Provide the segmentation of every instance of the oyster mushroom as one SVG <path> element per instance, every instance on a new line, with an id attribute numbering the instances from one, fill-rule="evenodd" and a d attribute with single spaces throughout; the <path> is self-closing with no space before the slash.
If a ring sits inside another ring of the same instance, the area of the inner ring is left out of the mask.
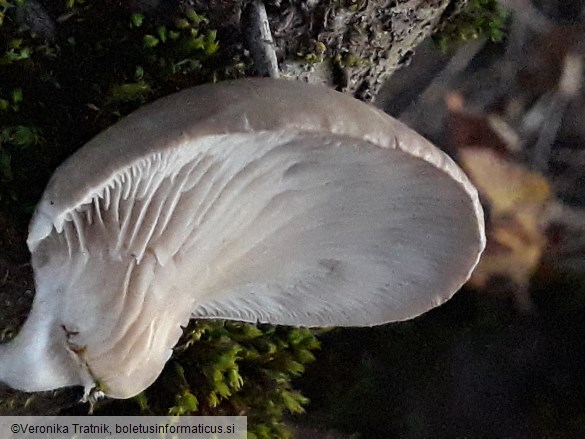
<path id="1" fill-rule="evenodd" d="M 249 79 L 191 88 L 145 106 L 95 137 L 58 168 L 51 179 L 31 221 L 28 242 L 35 274 L 36 294 L 31 313 L 15 340 L 0 346 L 0 381 L 24 391 L 40 391 L 78 384 L 90 390 L 98 384 L 104 393 L 115 398 L 128 398 L 144 390 L 157 378 L 190 318 L 215 318 L 303 326 L 347 325 L 367 326 L 412 318 L 448 300 L 468 278 L 485 245 L 483 214 L 475 189 L 454 161 L 413 131 L 376 109 L 335 91 L 291 81 L 268 79 Z"/>

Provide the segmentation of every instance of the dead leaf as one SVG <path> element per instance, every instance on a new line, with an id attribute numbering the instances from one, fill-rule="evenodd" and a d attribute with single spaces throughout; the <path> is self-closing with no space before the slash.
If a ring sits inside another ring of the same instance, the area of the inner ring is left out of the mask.
<path id="1" fill-rule="evenodd" d="M 531 278 L 539 264 L 542 255 L 548 241 L 545 234 L 546 222 L 545 213 L 552 200 L 552 192 L 549 184 L 545 177 L 528 169 L 524 166 L 504 158 L 492 149 L 482 148 L 467 148 L 459 150 L 460 163 L 476 186 L 484 201 L 488 203 L 490 214 L 487 230 L 487 246 L 483 256 L 470 281 L 471 285 L 484 289 L 493 279 L 504 278 L 513 282 L 516 287 L 514 294 L 519 308 L 524 311 L 529 311 L 532 305 L 528 292 L 528 286 Z"/>

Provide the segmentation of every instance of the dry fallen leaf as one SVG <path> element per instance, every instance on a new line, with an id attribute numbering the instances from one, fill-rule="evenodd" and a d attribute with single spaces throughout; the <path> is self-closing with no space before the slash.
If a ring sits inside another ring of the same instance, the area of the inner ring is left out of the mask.
<path id="1" fill-rule="evenodd" d="M 514 294 L 519 308 L 523 311 L 531 311 L 531 302 L 528 292 L 529 281 L 538 266 L 547 241 L 544 231 L 546 224 L 545 213 L 552 200 L 551 188 L 545 177 L 503 157 L 490 148 L 460 148 L 459 153 L 460 163 L 476 186 L 489 207 L 490 215 L 487 228 L 487 246 L 483 256 L 470 281 L 471 285 L 482 288 L 494 279 L 504 278 L 513 282 L 516 286 Z"/>

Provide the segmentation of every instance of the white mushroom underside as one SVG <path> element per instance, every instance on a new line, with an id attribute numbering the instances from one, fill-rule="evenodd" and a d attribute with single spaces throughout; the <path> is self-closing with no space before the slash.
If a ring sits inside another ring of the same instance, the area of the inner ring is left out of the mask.
<path id="1" fill-rule="evenodd" d="M 49 236 L 40 242 L 33 252 L 37 289 L 35 304 L 70 332 L 70 344 L 82 347 L 90 372 L 111 390 L 111 396 L 128 397 L 144 389 L 158 376 L 190 315 L 307 326 L 342 325 L 368 325 L 411 318 L 444 301 L 464 282 L 477 258 L 477 222 L 474 201 L 447 173 L 401 151 L 381 148 L 355 138 L 285 131 L 220 135 L 198 138 L 146 157 L 108 180 L 75 209 L 64 214 Z"/>

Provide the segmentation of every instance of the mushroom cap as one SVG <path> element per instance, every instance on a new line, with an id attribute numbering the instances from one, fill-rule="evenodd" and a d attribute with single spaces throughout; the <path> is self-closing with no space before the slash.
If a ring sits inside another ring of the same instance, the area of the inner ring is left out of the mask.
<path id="1" fill-rule="evenodd" d="M 51 347 L 35 346 L 50 352 L 55 369 L 71 371 L 43 379 L 33 390 L 77 384 L 93 387 L 97 381 L 107 395 L 123 399 L 138 394 L 157 378 L 190 317 L 231 319 L 301 326 L 367 326 L 412 318 L 448 300 L 469 277 L 485 245 L 483 215 L 476 190 L 458 166 L 446 155 L 409 128 L 379 110 L 333 90 L 286 80 L 246 79 L 188 89 L 145 106 L 95 137 L 58 168 L 50 181 L 31 222 L 28 243 L 31 252 L 37 291 L 32 314 L 21 333 L 32 334 L 41 330 L 51 335 Z"/>

